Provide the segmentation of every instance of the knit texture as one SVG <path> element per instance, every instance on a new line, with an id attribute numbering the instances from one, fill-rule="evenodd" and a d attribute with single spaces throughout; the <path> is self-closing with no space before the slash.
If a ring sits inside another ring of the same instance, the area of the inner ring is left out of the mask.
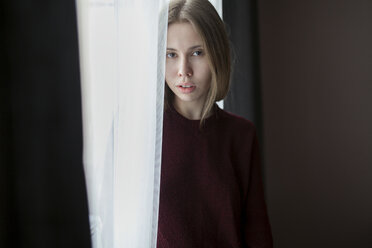
<path id="1" fill-rule="evenodd" d="M 265 204 L 261 176 L 258 146 L 255 128 L 251 122 L 220 109 L 216 104 L 214 114 L 205 120 L 205 125 L 201 129 L 199 120 L 189 120 L 178 113 L 173 107 L 164 112 L 162 164 L 157 248 L 201 248 L 205 247 L 272 248 L 272 237 Z"/>

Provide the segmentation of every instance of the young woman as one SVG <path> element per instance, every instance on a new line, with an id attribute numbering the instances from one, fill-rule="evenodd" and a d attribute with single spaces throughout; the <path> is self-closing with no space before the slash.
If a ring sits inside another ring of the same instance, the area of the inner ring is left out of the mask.
<path id="1" fill-rule="evenodd" d="M 229 44 L 223 23 L 212 5 L 206 0 L 176 0 L 170 2 L 169 11 L 166 61 L 166 79 L 162 166 L 157 248 L 237 247 L 254 248 L 272 247 L 272 238 L 265 205 L 260 171 L 258 146 L 255 129 L 251 122 L 220 109 L 215 102 L 224 98 L 229 88 L 230 70 L 230 57 Z"/>

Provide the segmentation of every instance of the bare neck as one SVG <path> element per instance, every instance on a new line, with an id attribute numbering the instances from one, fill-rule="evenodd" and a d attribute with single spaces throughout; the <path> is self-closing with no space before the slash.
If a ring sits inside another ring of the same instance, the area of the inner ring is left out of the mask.
<path id="1" fill-rule="evenodd" d="M 196 102 L 189 102 L 177 101 L 177 99 L 175 99 L 173 105 L 177 112 L 186 118 L 190 120 L 200 120 L 202 117 L 202 113 L 204 105 Z M 211 110 L 207 115 L 206 117 L 209 117 L 211 114 Z"/>

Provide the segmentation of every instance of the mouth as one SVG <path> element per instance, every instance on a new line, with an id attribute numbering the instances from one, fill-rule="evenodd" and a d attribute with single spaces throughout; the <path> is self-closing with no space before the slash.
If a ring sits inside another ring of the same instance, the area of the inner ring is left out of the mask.
<path id="1" fill-rule="evenodd" d="M 193 92 L 196 88 L 196 86 L 190 83 L 184 83 L 176 86 L 179 90 L 180 92 L 185 94 Z"/>

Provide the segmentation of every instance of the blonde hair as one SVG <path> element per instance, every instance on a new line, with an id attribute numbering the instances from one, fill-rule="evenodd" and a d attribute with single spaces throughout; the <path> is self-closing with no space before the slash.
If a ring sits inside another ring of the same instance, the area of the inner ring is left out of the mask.
<path id="1" fill-rule="evenodd" d="M 224 99 L 228 92 L 230 83 L 231 65 L 230 50 L 229 43 L 224 24 L 212 4 L 207 0 L 171 0 L 169 5 L 168 16 L 168 26 L 174 23 L 179 23 L 186 22 L 190 23 L 202 38 L 212 76 L 211 85 L 202 111 L 201 124 L 203 123 L 208 114 L 212 109 L 216 101 Z M 167 85 L 165 87 L 165 107 L 169 106 L 172 103 L 174 95 Z"/>

